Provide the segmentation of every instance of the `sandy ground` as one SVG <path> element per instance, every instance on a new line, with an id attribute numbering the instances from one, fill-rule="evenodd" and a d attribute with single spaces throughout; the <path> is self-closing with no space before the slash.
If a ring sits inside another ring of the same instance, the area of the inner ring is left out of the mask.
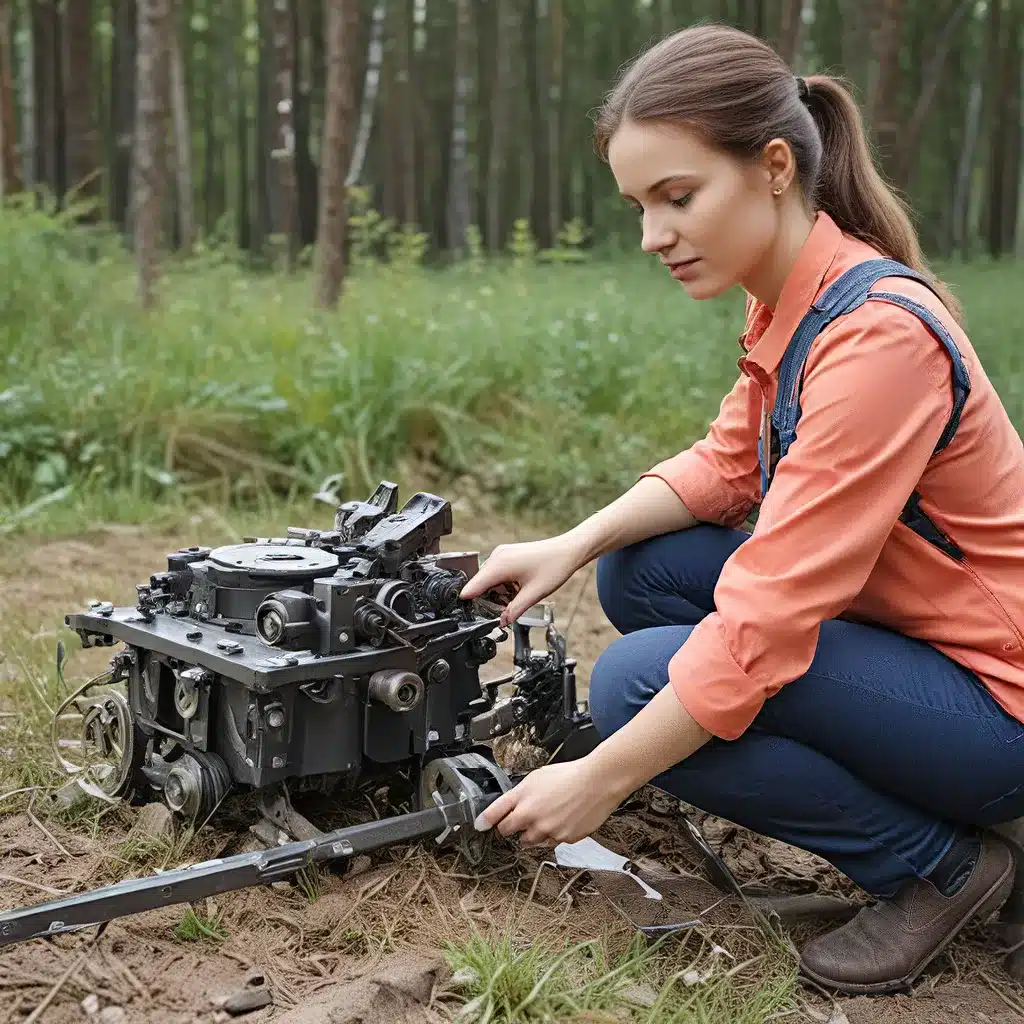
<path id="1" fill-rule="evenodd" d="M 97 939 L 92 931 L 9 947 L 0 952 L 0 1021 L 207 1023 L 231 1019 L 216 1002 L 254 988 L 266 988 L 274 1001 L 236 1019 L 279 1024 L 395 1024 L 449 1019 L 451 982 L 439 945 L 476 924 L 493 932 L 556 933 L 569 939 L 605 935 L 611 946 L 626 941 L 651 906 L 616 886 L 616 876 L 587 876 L 573 883 L 571 872 L 541 869 L 540 854 L 498 842 L 474 878 L 454 853 L 426 857 L 418 848 L 397 848 L 362 862 L 345 877 L 326 875 L 322 894 L 312 904 L 294 884 L 225 894 L 199 908 L 219 917 L 227 937 L 218 943 L 181 941 L 172 934 L 185 908 L 171 907 L 112 923 Z M 134 604 L 134 585 L 165 565 L 165 554 L 185 544 L 211 542 L 213 525 L 199 522 L 190 536 L 157 534 L 141 528 L 113 527 L 68 540 L 8 543 L 0 553 L 0 656 L 0 687 L 19 673 L 14 641 L 40 643 L 52 651 L 64 615 L 93 597 Z M 1023 1020 L 1011 1004 L 1024 1004 L 1024 992 L 1002 973 L 995 933 L 980 924 L 958 939 L 908 996 L 828 1001 L 807 990 L 803 1012 L 784 1018 L 870 1024 L 897 1022 L 1003 1022 Z M 110 814 L 96 837 L 22 812 L 0 816 L 0 906 L 9 909 L 128 876 L 132 867 L 111 858 L 133 824 L 133 810 Z M 652 882 L 672 894 L 659 909 L 662 916 L 708 913 L 721 895 L 698 880 L 704 871 L 679 827 L 678 806 L 649 794 L 622 807 L 599 832 L 598 839 L 650 869 Z M 815 858 L 700 813 L 703 832 L 743 884 L 769 881 L 783 892 L 858 895 L 845 878 Z M 615 634 L 600 612 L 591 573 L 582 573 L 551 598 L 559 626 L 571 621 L 569 644 L 583 694 L 593 661 Z M 479 532 L 462 527 L 444 549 L 489 551 L 495 543 L 522 538 L 514 529 Z M 106 664 L 110 651 L 83 651 L 69 642 L 68 678 L 83 678 Z M 195 852 L 194 860 L 237 849 L 243 838 L 211 828 Z M 794 941 L 831 925 L 813 918 L 792 925 Z M 743 921 L 743 907 L 723 903 L 718 911 Z M 511 655 L 511 640 L 492 669 L 504 672 Z M 463 511 L 462 523 L 480 521 Z"/>

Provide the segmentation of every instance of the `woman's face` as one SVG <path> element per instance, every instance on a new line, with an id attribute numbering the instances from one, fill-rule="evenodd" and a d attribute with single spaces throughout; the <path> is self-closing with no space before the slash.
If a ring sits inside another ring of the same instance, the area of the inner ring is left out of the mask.
<path id="1" fill-rule="evenodd" d="M 780 204 L 771 191 L 780 174 L 769 162 L 743 162 L 707 144 L 694 132 L 682 127 L 623 121 L 610 141 L 608 160 L 622 196 L 637 209 L 642 221 L 642 249 L 656 254 L 693 299 L 703 299 L 719 295 L 737 283 L 745 285 L 757 279 L 760 266 L 768 259 L 779 232 Z"/>

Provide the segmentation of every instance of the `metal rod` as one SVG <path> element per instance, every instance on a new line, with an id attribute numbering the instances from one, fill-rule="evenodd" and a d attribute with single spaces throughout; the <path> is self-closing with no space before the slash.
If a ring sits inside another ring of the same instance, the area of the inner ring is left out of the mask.
<path id="1" fill-rule="evenodd" d="M 0 946 L 97 925 L 111 920 L 165 906 L 190 902 L 223 892 L 272 883 L 293 874 L 312 863 L 356 856 L 396 843 L 413 841 L 441 834 L 447 826 L 445 814 L 460 819 L 466 810 L 457 800 L 445 805 L 340 829 L 313 839 L 290 843 L 271 849 L 216 859 L 138 879 L 131 879 L 92 891 L 0 914 Z"/>

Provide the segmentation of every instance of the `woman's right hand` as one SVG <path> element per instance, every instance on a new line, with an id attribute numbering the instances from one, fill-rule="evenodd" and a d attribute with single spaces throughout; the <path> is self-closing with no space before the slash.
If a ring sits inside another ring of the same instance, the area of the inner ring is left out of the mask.
<path id="1" fill-rule="evenodd" d="M 566 582 L 581 565 L 581 552 L 565 535 L 535 541 L 497 545 L 478 572 L 467 582 L 460 594 L 461 599 L 473 599 L 502 584 L 517 584 L 518 591 L 501 612 L 499 623 L 503 628 L 517 619 L 531 607 L 542 601 Z"/>

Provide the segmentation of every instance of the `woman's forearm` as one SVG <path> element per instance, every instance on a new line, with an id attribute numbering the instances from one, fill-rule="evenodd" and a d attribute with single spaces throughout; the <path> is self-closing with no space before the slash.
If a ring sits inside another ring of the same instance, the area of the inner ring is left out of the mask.
<path id="1" fill-rule="evenodd" d="M 595 775 L 620 801 L 655 777 L 687 758 L 711 739 L 712 735 L 697 723 L 680 702 L 671 684 L 667 683 L 628 723 L 600 743 L 585 759 L 595 769 Z"/>
<path id="2" fill-rule="evenodd" d="M 654 536 L 692 527 L 698 522 L 678 496 L 663 480 L 657 477 L 644 477 L 625 493 L 569 531 L 565 536 L 576 548 L 579 553 L 581 567 L 599 556 Z"/>

